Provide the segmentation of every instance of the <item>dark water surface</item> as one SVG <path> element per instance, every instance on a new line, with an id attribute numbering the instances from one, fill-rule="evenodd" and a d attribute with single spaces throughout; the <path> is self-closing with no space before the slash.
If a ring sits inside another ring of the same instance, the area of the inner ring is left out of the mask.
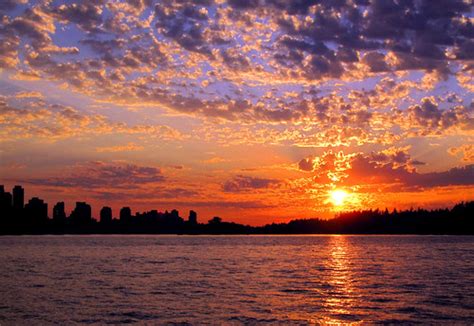
<path id="1" fill-rule="evenodd" d="M 0 325 L 93 323 L 198 324 L 248 324 L 256 323 L 283 324 L 419 322 L 425 324 L 474 324 L 474 237 L 448 236 L 22 236 L 18 237 L 0 237 Z"/>

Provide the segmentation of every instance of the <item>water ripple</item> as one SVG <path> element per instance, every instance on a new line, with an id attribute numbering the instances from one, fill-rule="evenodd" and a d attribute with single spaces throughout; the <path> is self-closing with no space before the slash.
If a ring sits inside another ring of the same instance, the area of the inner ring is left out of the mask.
<path id="1" fill-rule="evenodd" d="M 53 324 L 113 324 L 124 323 L 180 325 L 209 324 L 269 324 L 273 325 L 394 323 L 425 324 L 474 324 L 474 237 L 398 236 L 124 236 L 23 236 L 19 237 L 0 237 L 0 299 L 0 325 Z"/>

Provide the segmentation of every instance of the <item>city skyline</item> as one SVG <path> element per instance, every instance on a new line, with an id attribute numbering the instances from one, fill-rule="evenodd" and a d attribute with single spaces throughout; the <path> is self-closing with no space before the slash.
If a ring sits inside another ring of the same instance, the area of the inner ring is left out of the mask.
<path id="1" fill-rule="evenodd" d="M 126 0 L 73 1 L 7 0 L 0 2 L 0 181 L 9 189 L 19 183 L 50 204 L 63 201 L 69 211 L 77 200 L 89 202 L 96 217 L 105 201 L 116 213 L 124 201 L 137 212 L 159 207 L 165 210 L 198 210 L 206 221 L 216 215 L 233 222 L 254 225 L 316 217 L 331 218 L 340 211 L 359 209 L 408 209 L 412 207 L 439 208 L 474 199 L 474 6 L 472 1 L 458 0 L 423 1 L 371 0 L 287 1 L 273 0 L 251 1 L 229 0 L 178 1 Z"/>
<path id="2" fill-rule="evenodd" d="M 26 204 L 24 188 L 17 184 L 10 193 L 4 189 L 4 185 L 0 185 L 0 235 L 55 234 L 187 234 L 195 235 L 204 234 L 370 234 L 466 235 L 474 235 L 474 201 L 459 203 L 450 208 L 428 210 L 420 208 L 407 210 L 374 210 L 370 209 L 341 212 L 332 219 L 313 218 L 309 219 L 294 219 L 284 223 L 276 223 L 254 226 L 224 220 L 217 215 L 205 223 L 199 223 L 197 211 L 190 210 L 187 219 L 183 218 L 176 209 L 163 211 L 154 209 L 143 212 L 133 212 L 130 207 L 124 206 L 119 210 L 119 214 L 114 216 L 112 208 L 107 206 L 101 207 L 99 218 L 93 218 L 91 205 L 85 202 L 76 202 L 69 215 L 65 212 L 65 202 L 57 202 L 53 207 L 51 217 L 48 213 L 48 203 L 37 197 L 32 197 Z"/>
<path id="3" fill-rule="evenodd" d="M 64 201 L 60 201 L 51 206 L 42 199 L 36 196 L 31 197 L 27 202 L 25 199 L 25 189 L 20 185 L 15 185 L 10 193 L 6 190 L 4 185 L 0 185 L 0 211 L 2 215 L 2 219 L 11 218 L 20 215 L 26 215 L 22 217 L 40 221 L 49 219 L 63 222 L 68 219 L 72 221 L 76 220 L 87 223 L 93 220 L 103 223 L 109 223 L 113 220 L 128 221 L 133 217 L 138 216 L 152 212 L 165 215 L 169 215 L 175 218 L 179 217 L 177 209 L 159 211 L 155 209 L 145 212 L 132 211 L 129 206 L 122 206 L 118 211 L 118 215 L 113 213 L 115 210 L 110 207 L 105 205 L 100 208 L 100 214 L 94 218 L 91 205 L 84 201 L 76 201 L 70 210 L 66 210 L 66 206 Z M 197 213 L 190 209 L 187 221 L 192 224 L 197 224 Z M 24 210 L 25 214 L 19 213 Z"/>

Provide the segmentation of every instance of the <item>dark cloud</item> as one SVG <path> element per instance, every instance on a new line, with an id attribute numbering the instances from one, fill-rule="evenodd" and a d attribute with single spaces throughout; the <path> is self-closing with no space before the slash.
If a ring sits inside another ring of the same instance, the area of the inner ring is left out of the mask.
<path id="1" fill-rule="evenodd" d="M 134 165 L 135 164 L 108 163 L 97 161 L 74 167 L 72 172 L 63 177 L 53 178 L 34 178 L 22 180 L 22 182 L 38 185 L 71 188 L 89 188 L 93 189 L 106 187 L 123 188 L 136 188 L 143 185 L 158 183 L 164 182 L 165 178 L 159 168 Z"/>
<path id="2" fill-rule="evenodd" d="M 78 26 L 83 30 L 90 33 L 93 32 L 98 32 L 103 21 L 102 16 L 103 9 L 102 6 L 105 1 L 81 1 L 80 3 L 64 4 L 54 8 L 50 11 L 57 19 L 64 23 L 74 23 Z"/>
<path id="3" fill-rule="evenodd" d="M 412 173 L 412 176 L 407 177 L 404 181 L 405 185 L 415 187 L 421 187 L 425 188 L 441 186 L 460 185 L 474 185 L 474 165 L 469 165 L 462 167 L 457 167 L 450 169 L 446 171 L 439 172 L 425 173 Z"/>
<path id="4" fill-rule="evenodd" d="M 250 59 L 244 55 L 240 53 L 234 49 L 228 49 L 224 51 L 222 51 L 222 57 L 225 64 L 232 68 L 239 70 L 243 70 L 249 67 L 250 67 Z"/>
<path id="5" fill-rule="evenodd" d="M 22 16 L 14 18 L 5 28 L 6 33 L 16 33 L 22 37 L 29 39 L 29 41 L 34 48 L 39 49 L 43 48 L 51 44 L 52 41 L 48 31 L 51 31 L 52 23 L 48 16 L 38 9 L 35 8 L 31 9 L 27 8 Z"/>
<path id="6" fill-rule="evenodd" d="M 9 27 L 39 43 L 49 42 L 45 33 L 36 27 L 47 14 L 65 24 L 74 24 L 87 33 L 128 33 L 131 27 L 115 16 L 108 18 L 108 12 L 134 14 L 141 13 L 148 5 L 155 15 L 153 23 L 158 33 L 176 42 L 185 50 L 205 54 L 215 61 L 214 50 L 222 51 L 223 62 L 231 67 L 245 67 L 250 64 L 246 55 L 231 52 L 235 47 L 235 43 L 221 33 L 227 27 L 219 25 L 220 12 L 214 13 L 219 8 L 231 7 L 235 10 L 227 16 L 238 24 L 250 13 L 277 23 L 280 29 L 275 32 L 279 39 L 275 46 L 269 45 L 275 58 L 284 67 L 300 67 L 306 78 L 338 77 L 352 67 L 342 65 L 359 61 L 368 65 L 372 72 L 413 69 L 445 69 L 449 60 L 446 54 L 447 48 L 453 46 L 458 60 L 472 59 L 472 46 L 474 37 L 471 20 L 464 18 L 472 12 L 473 4 L 460 0 L 432 2 L 428 0 L 416 1 L 375 0 L 371 1 L 349 1 L 341 0 L 319 1 L 242 1 L 230 0 L 220 7 L 213 1 L 164 1 L 154 4 L 149 1 L 134 0 L 126 2 L 128 11 L 121 6 L 103 1 L 87 1 L 41 6 L 34 10 L 28 9 L 9 23 Z M 387 51 L 393 51 L 399 62 L 391 68 L 384 58 Z M 2 4 L 6 8 L 14 8 L 15 2 L 10 0 Z M 103 39 L 96 39 L 97 42 L 108 42 Z M 360 51 L 362 55 L 359 59 L 356 51 Z"/>
<path id="7" fill-rule="evenodd" d="M 190 199 L 183 203 L 183 201 L 165 200 L 156 199 L 147 201 L 147 203 L 159 204 L 161 206 L 173 208 L 185 206 L 193 208 L 198 208 L 202 207 L 207 208 L 225 208 L 248 209 L 256 209 L 276 207 L 273 205 L 259 201 L 243 200 L 227 200 L 205 201 Z"/>
<path id="8" fill-rule="evenodd" d="M 95 198 L 102 200 L 114 201 L 127 200 L 129 202 L 135 200 L 138 202 L 145 198 L 147 205 L 159 205 L 162 207 L 168 207 L 173 208 L 185 206 L 194 208 L 198 208 L 202 207 L 207 208 L 226 208 L 249 209 L 257 209 L 275 207 L 273 205 L 259 201 L 245 200 L 227 200 L 205 201 L 194 199 L 197 193 L 189 190 L 180 190 L 180 188 L 170 188 L 170 194 L 166 194 L 167 190 L 154 193 L 136 194 L 136 195 L 128 193 L 105 192 L 97 191 L 92 194 Z M 172 200 L 180 198 L 182 200 Z M 185 199 L 184 203 L 182 199 Z"/>
<path id="9" fill-rule="evenodd" d="M 208 18 L 207 9 L 201 6 L 209 2 L 188 2 L 173 4 L 173 2 L 165 1 L 155 5 L 154 9 L 156 17 L 155 27 L 167 37 L 174 40 L 186 50 L 211 55 L 209 44 L 204 34 L 205 30 L 208 26 Z"/>
<path id="10" fill-rule="evenodd" d="M 386 56 L 381 53 L 377 52 L 368 52 L 368 53 L 364 55 L 362 62 L 363 62 L 369 66 L 372 72 L 383 72 L 390 71 L 389 67 L 385 61 L 385 57 Z"/>
<path id="11" fill-rule="evenodd" d="M 457 59 L 472 59 L 472 28 L 472 23 L 467 19 L 461 19 L 472 12 L 473 4 L 465 1 L 436 1 L 436 5 L 430 0 L 418 1 L 373 0 L 356 2 L 348 1 L 291 1 L 287 2 L 267 1 L 264 6 L 271 6 L 278 16 L 280 10 L 291 15 L 281 15 L 279 19 L 280 28 L 291 38 L 283 38 L 280 44 L 286 51 L 276 55 L 277 60 L 284 62 L 289 66 L 294 65 L 301 66 L 307 55 L 318 57 L 310 62 L 310 74 L 305 75 L 312 80 L 326 76 L 336 77 L 342 73 L 342 68 L 339 62 L 355 62 L 357 57 L 350 51 L 370 51 L 363 56 L 362 62 L 368 65 L 373 72 L 382 72 L 392 70 L 384 60 L 385 52 L 392 49 L 400 62 L 393 69 L 399 70 L 422 69 L 435 69 L 444 70 L 448 59 L 445 53 L 447 47 L 455 45 L 457 49 Z M 322 42 L 333 42 L 342 46 L 340 54 L 331 50 Z M 310 6 L 317 6 L 315 12 L 311 14 Z M 245 9 L 257 6 L 257 1 L 253 6 L 247 5 Z M 242 5 L 237 2 L 236 7 L 241 9 Z M 307 16 L 311 19 L 306 23 Z"/>
<path id="12" fill-rule="evenodd" d="M 415 191 L 427 188 L 450 186 L 461 186 L 474 185 L 474 165 L 469 165 L 453 168 L 446 171 L 422 173 L 415 168 L 426 163 L 412 158 L 408 152 L 409 147 L 404 148 L 390 148 L 382 151 L 365 154 L 361 153 L 346 155 L 342 152 L 334 153 L 330 151 L 324 153 L 318 157 L 311 157 L 301 160 L 298 165 L 302 171 L 311 171 L 315 174 L 314 181 L 321 183 L 334 183 L 348 186 L 369 185 L 388 191 L 398 192 L 403 191 Z"/>
<path id="13" fill-rule="evenodd" d="M 249 209 L 264 208 L 275 207 L 273 205 L 259 201 L 235 201 L 224 200 L 220 201 L 191 201 L 186 203 L 193 207 L 211 207 L 228 208 Z M 175 206 L 183 203 L 171 202 Z"/>
<path id="14" fill-rule="evenodd" d="M 300 160 L 298 163 L 298 167 L 300 170 L 309 172 L 313 171 L 314 168 L 313 157 L 308 157 L 310 158 L 305 158 Z"/>
<path id="15" fill-rule="evenodd" d="M 247 176 L 239 175 L 224 183 L 222 188 L 226 192 L 239 192 L 248 191 L 252 190 L 257 189 L 267 188 L 280 182 L 279 180 L 271 179 L 267 179 Z"/>
<path id="16" fill-rule="evenodd" d="M 369 156 L 359 155 L 351 162 L 351 169 L 347 171 L 349 175 L 346 183 L 381 184 L 390 185 L 389 191 L 413 191 L 419 189 L 448 186 L 470 185 L 474 185 L 474 165 L 453 168 L 446 171 L 426 173 L 420 173 L 413 169 L 408 169 L 406 165 L 397 166 L 392 163 L 381 164 L 380 162 L 373 161 Z"/>
<path id="17" fill-rule="evenodd" d="M 449 109 L 441 109 L 437 103 L 431 98 L 424 98 L 420 105 L 411 106 L 407 111 L 410 124 L 414 125 L 423 126 L 428 130 L 436 130 L 440 131 L 445 130 L 454 126 L 459 126 L 465 128 L 471 129 L 474 127 L 472 115 L 474 111 L 474 107 L 460 106 L 456 106 Z"/>
<path id="18" fill-rule="evenodd" d="M 168 188 L 161 187 L 163 188 L 153 188 L 149 189 L 145 192 L 138 192 L 134 191 L 133 193 L 127 192 L 98 191 L 94 191 L 92 195 L 96 198 L 103 200 L 117 201 L 120 200 L 127 200 L 131 201 L 136 200 L 145 200 L 148 202 L 153 202 L 171 199 L 180 198 L 185 198 L 187 203 L 188 199 L 196 196 L 198 192 L 188 189 L 172 187 L 166 187 Z"/>
<path id="19" fill-rule="evenodd" d="M 123 104 L 150 104 L 187 114 L 242 124 L 261 123 L 268 125 L 298 123 L 305 124 L 305 131 L 294 131 L 291 136 L 310 143 L 310 137 L 332 139 L 339 144 L 385 141 L 390 138 L 393 124 L 422 129 L 411 134 L 441 134 L 450 128 L 468 125 L 471 119 L 469 110 L 460 108 L 440 109 L 435 101 L 427 100 L 402 112 L 398 108 L 401 101 L 411 95 L 409 90 L 400 96 L 390 90 L 400 88 L 397 82 L 380 89 L 365 91 L 354 90 L 351 95 L 359 92 L 357 103 L 336 94 L 341 90 L 331 84 L 334 92 L 323 95 L 309 94 L 308 80 L 342 79 L 341 84 L 353 79 L 362 80 L 375 75 L 408 70 L 424 70 L 446 80 L 455 73 L 469 73 L 474 37 L 471 19 L 473 4 L 463 1 L 406 1 L 391 0 L 355 1 L 338 0 L 318 1 L 314 0 L 290 1 L 271 0 L 261 1 L 153 1 L 132 0 L 128 1 L 58 1 L 22 5 L 22 9 L 6 14 L 0 24 L 0 66 L 25 70 L 43 79 L 53 80 L 96 99 Z M 285 96 L 289 80 L 294 87 L 295 96 Z M 271 96 L 265 95 L 267 84 L 278 86 Z M 337 135 L 329 128 L 334 126 L 345 128 Z M 375 127 L 375 123 L 387 123 L 385 131 Z M 377 109 L 384 109 L 389 118 L 383 119 Z M 10 8 L 15 2 L 9 1 L 3 5 Z"/>
<path id="20" fill-rule="evenodd" d="M 15 9 L 16 7 L 20 2 L 17 0 L 2 0 L 0 3 L 0 13 L 3 11 L 7 11 Z"/>

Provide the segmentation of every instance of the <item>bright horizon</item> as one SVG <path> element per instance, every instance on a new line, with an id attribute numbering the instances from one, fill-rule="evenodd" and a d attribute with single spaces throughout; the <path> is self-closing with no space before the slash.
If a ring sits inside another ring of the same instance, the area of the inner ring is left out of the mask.
<path id="1" fill-rule="evenodd" d="M 439 208 L 474 199 L 474 6 L 467 1 L 438 1 L 429 5 L 414 1 L 334 1 L 320 2 L 238 1 L 78 1 L 24 1 L 6 0 L 0 6 L 0 181 L 8 192 L 16 183 L 25 187 L 25 201 L 34 196 L 44 199 L 51 209 L 57 201 L 64 201 L 69 213 L 77 200 L 90 203 L 96 219 L 102 206 L 111 206 L 116 217 L 121 206 L 130 206 L 133 212 L 177 209 L 185 218 L 190 209 L 197 211 L 200 223 L 218 215 L 226 221 L 255 225 L 315 217 L 330 218 L 340 211 L 356 209 L 380 209 Z"/>

